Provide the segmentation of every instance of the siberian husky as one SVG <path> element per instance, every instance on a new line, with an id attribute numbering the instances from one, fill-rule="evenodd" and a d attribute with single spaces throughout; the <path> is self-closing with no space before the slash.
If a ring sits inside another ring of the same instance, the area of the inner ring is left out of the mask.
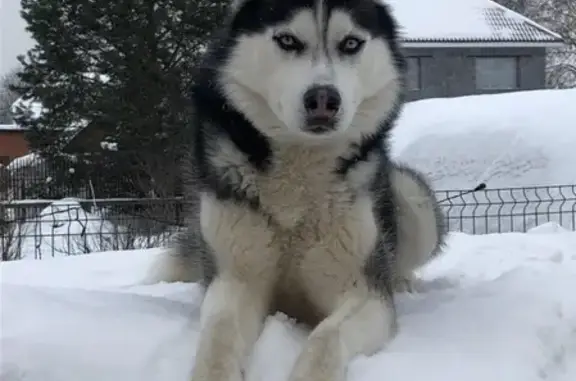
<path id="1" fill-rule="evenodd" d="M 389 135 L 403 102 L 404 59 L 400 53 L 396 23 L 385 2 L 378 0 L 238 0 L 231 7 L 229 17 L 208 50 L 191 94 L 196 113 L 191 137 L 190 160 L 185 169 L 190 174 L 188 194 L 193 204 L 187 230 L 176 249 L 164 258 L 163 281 L 199 280 L 206 287 L 201 316 L 202 327 L 191 381 L 242 381 L 246 361 L 268 314 L 278 311 L 311 326 L 311 334 L 289 377 L 289 381 L 343 381 L 348 363 L 357 354 L 371 355 L 383 347 L 397 332 L 394 292 L 398 285 L 410 280 L 412 271 L 438 253 L 443 239 L 443 223 L 433 194 L 421 175 L 389 159 Z"/>

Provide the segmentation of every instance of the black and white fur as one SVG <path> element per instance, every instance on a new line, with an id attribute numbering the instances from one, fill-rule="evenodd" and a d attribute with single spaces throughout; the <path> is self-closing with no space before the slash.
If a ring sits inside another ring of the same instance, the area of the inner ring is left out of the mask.
<path id="1" fill-rule="evenodd" d="M 390 162 L 390 184 L 393 191 L 397 222 L 397 245 L 394 262 L 395 291 L 413 291 L 414 271 L 422 267 L 441 253 L 445 243 L 447 228 L 445 218 L 434 192 L 425 175 L 405 164 Z M 154 266 L 144 283 L 171 282 L 198 282 L 208 284 L 214 275 L 215 267 L 211 261 L 211 255 L 205 252 L 205 246 L 198 227 L 199 219 L 188 221 L 188 229 L 177 237 L 180 247 L 176 250 L 169 250 Z M 190 218 L 198 217 L 198 192 L 192 192 L 193 199 L 188 201 L 192 208 L 188 213 Z"/>
<path id="2" fill-rule="evenodd" d="M 404 63 L 397 42 L 396 24 L 385 4 L 378 0 L 236 0 L 228 20 L 209 50 L 191 95 L 197 116 L 192 131 L 191 159 L 186 168 L 191 174 L 188 196 L 194 201 L 187 232 L 159 269 L 164 280 L 201 280 L 207 288 L 202 308 L 202 328 L 192 376 L 193 381 L 242 381 L 245 363 L 260 332 L 266 315 L 278 310 L 313 327 L 305 347 L 292 370 L 289 381 L 343 381 L 348 363 L 357 354 L 369 355 L 381 349 L 394 336 L 397 324 L 392 291 L 400 279 L 410 279 L 413 269 L 427 260 L 441 241 L 433 203 L 422 216 L 411 197 L 404 196 L 404 186 L 409 194 L 435 202 L 421 178 L 389 161 L 388 136 L 402 103 Z"/>

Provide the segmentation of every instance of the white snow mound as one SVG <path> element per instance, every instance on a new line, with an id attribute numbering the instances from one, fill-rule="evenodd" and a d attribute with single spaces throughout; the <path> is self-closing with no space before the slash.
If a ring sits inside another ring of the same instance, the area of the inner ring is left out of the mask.
<path id="1" fill-rule="evenodd" d="M 574 148 L 576 141 L 576 89 L 562 90 L 537 90 L 494 95 L 483 95 L 415 101 L 406 104 L 393 134 L 393 154 L 400 160 L 415 166 L 429 175 L 436 189 L 471 189 L 481 182 L 486 182 L 489 188 L 576 184 L 576 172 L 573 167 L 576 162 L 576 152 Z"/>
<path id="2" fill-rule="evenodd" d="M 348 381 L 462 380 L 471 381 L 501 380 L 510 381 L 576 381 L 576 232 L 545 233 L 537 234 L 512 234 L 472 236 L 459 233 L 450 235 L 448 253 L 421 271 L 421 294 L 398 296 L 400 333 L 386 348 L 374 356 L 354 359 L 349 370 Z M 198 312 L 202 294 L 197 285 L 180 283 L 147 285 L 138 284 L 162 250 L 111 252 L 42 261 L 23 261 L 2 263 L 2 327 L 0 339 L 0 378 L 4 381 L 157 381 L 189 379 L 198 337 Z M 248 381 L 285 381 L 291 366 L 303 345 L 307 333 L 280 315 L 268 319 L 264 332 L 255 349 L 246 375 Z"/>

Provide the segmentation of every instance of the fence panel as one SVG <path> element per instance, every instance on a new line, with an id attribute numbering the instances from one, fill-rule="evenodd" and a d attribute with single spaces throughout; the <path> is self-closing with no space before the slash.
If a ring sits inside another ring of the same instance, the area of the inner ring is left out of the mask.
<path id="1" fill-rule="evenodd" d="M 40 259 L 54 256 L 88 254 L 92 252 L 151 248 L 164 246 L 173 234 L 181 228 L 184 204 L 178 199 L 113 199 L 97 200 L 75 199 L 63 199 L 58 201 L 44 200 L 23 200 L 0 203 L 0 227 L 0 247 L 3 260 L 24 259 Z"/>
<path id="2" fill-rule="evenodd" d="M 0 202 L 0 247 L 3 260 L 28 258 L 39 259 L 53 256 L 85 254 L 100 251 L 153 248 L 166 245 L 174 234 L 182 229 L 185 203 L 181 198 L 161 199 L 83 199 L 68 198 L 59 200 L 20 200 Z M 523 232 L 547 222 L 554 222 L 569 230 L 576 230 L 576 185 L 491 189 L 470 193 L 454 190 L 436 192 L 444 210 L 450 230 L 474 234 L 514 232 Z"/>
<path id="3" fill-rule="evenodd" d="M 525 232 L 532 228 L 547 222 L 554 222 L 569 230 L 576 230 L 576 185 L 565 185 L 561 186 L 541 186 L 533 187 L 489 189 L 472 193 L 463 194 L 464 192 L 455 190 L 447 191 L 438 191 L 437 195 L 445 212 L 450 230 L 474 234 L 517 232 Z"/>

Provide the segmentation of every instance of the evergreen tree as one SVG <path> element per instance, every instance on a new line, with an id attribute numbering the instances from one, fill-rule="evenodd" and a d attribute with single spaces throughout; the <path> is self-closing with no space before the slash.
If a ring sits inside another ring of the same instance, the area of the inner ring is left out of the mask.
<path id="1" fill-rule="evenodd" d="M 176 143 L 182 140 L 180 136 L 187 126 L 187 92 L 193 79 L 194 68 L 212 31 L 221 22 L 227 0 L 21 0 L 23 16 L 36 43 L 25 57 L 20 57 L 23 69 L 20 75 L 23 84 L 18 90 L 28 98 L 40 102 L 45 109 L 38 117 L 24 107 L 15 114 L 16 122 L 29 129 L 28 137 L 32 148 L 65 170 L 60 181 L 71 181 L 62 149 L 71 136 L 84 127 L 103 131 L 103 140 L 114 144 L 118 151 L 115 155 L 102 155 L 97 161 L 93 156 L 85 170 L 96 170 L 108 180 L 100 180 L 96 191 L 99 197 L 118 192 L 108 188 L 123 179 L 124 194 L 134 195 L 148 191 L 144 189 L 134 189 L 134 179 L 144 160 L 164 160 L 160 166 L 175 166 L 177 148 Z M 73 174 L 77 177 L 87 174 L 76 169 Z"/>

